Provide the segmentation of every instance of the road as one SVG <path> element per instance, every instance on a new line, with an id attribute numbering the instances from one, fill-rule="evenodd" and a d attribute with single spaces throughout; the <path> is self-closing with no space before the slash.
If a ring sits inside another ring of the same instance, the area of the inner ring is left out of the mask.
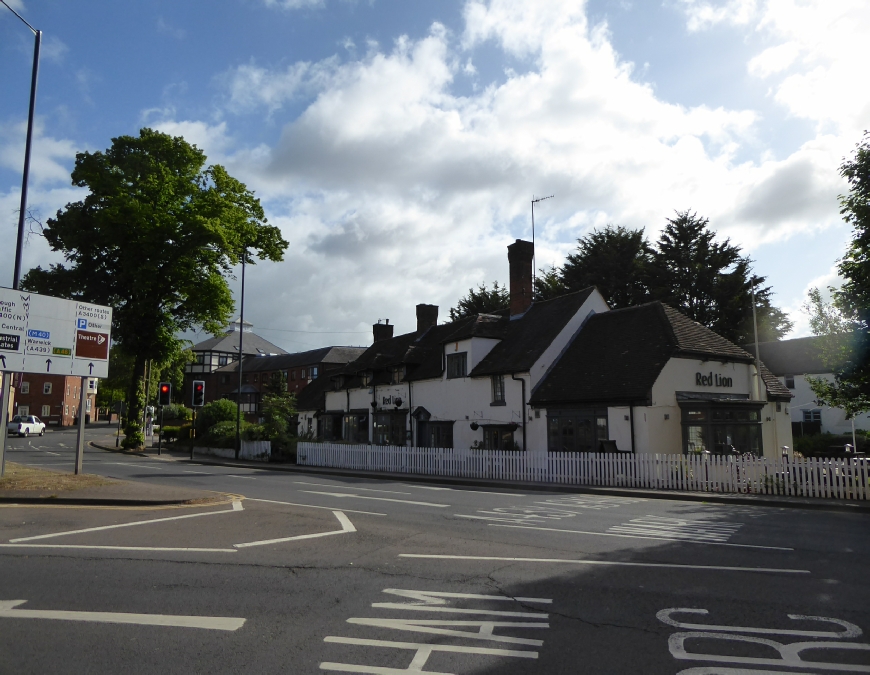
<path id="1" fill-rule="evenodd" d="M 335 477 L 205 465 L 170 457 L 132 457 L 88 448 L 84 470 L 112 477 L 235 493 L 245 498 L 208 508 L 113 509 L 4 506 L 0 512 L 0 673 L 316 673 L 320 672 L 501 674 L 560 673 L 728 674 L 870 672 L 867 516 L 822 511 L 594 496 L 564 492 L 443 487 L 414 482 Z M 51 429 L 44 438 L 10 439 L 8 460 L 62 470 L 72 469 L 75 434 Z"/>

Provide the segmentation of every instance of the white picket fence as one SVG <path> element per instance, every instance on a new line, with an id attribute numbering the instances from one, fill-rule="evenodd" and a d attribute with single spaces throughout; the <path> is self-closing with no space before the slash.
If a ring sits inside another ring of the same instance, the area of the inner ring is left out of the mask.
<path id="1" fill-rule="evenodd" d="M 770 459 L 749 457 L 699 456 L 609 453 L 550 453 L 545 456 L 521 452 L 471 449 L 443 449 L 299 442 L 296 461 L 301 465 L 444 476 L 543 482 L 581 485 L 727 493 L 750 493 L 861 500 L 870 499 L 870 459 Z"/>

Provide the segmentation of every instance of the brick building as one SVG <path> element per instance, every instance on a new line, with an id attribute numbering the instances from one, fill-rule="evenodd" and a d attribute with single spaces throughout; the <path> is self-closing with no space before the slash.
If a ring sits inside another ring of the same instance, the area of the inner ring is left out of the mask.
<path id="1" fill-rule="evenodd" d="M 62 426 L 71 426 L 77 418 L 82 394 L 81 387 L 82 382 L 81 377 L 47 374 L 18 373 L 13 375 L 14 414 L 23 415 L 35 415 L 47 424 Z M 87 381 L 86 402 L 86 412 L 94 422 L 97 418 L 97 410 L 95 402 L 98 380 L 90 377 Z"/>
<path id="2" fill-rule="evenodd" d="M 344 366 L 358 358 L 367 349 L 362 347 L 333 346 L 298 353 L 263 356 L 246 356 L 242 363 L 242 382 L 241 397 L 238 396 L 239 385 L 238 368 L 239 364 L 236 360 L 212 372 L 214 387 L 211 400 L 219 398 L 227 398 L 239 402 L 243 410 L 253 418 L 256 418 L 263 394 L 272 377 L 277 374 L 285 382 L 286 390 L 292 393 L 298 393 L 310 383 Z"/>

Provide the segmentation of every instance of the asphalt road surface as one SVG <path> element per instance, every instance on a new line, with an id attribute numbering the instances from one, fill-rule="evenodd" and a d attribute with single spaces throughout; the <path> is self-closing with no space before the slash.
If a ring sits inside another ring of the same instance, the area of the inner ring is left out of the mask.
<path id="1" fill-rule="evenodd" d="M 866 516 L 824 511 L 722 505 L 508 489 L 440 487 L 422 483 L 334 477 L 204 465 L 170 457 L 129 457 L 88 448 L 84 470 L 113 477 L 234 493 L 245 498 L 206 508 L 115 509 L 3 506 L 0 510 L 0 673 L 453 673 L 457 674 L 618 673 L 713 675 L 870 672 L 870 546 Z M 8 460 L 60 470 L 73 468 L 74 432 L 50 430 L 43 438 L 9 439 Z"/>

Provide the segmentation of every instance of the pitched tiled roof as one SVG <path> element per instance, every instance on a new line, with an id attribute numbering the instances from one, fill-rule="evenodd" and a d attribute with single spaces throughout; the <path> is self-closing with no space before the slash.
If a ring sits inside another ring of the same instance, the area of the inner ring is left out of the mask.
<path id="1" fill-rule="evenodd" d="M 330 376 L 340 368 L 333 365 L 328 365 L 320 376 L 305 386 L 297 395 L 296 409 L 299 411 L 316 411 L 325 409 L 326 393 L 332 389 L 332 380 Z"/>
<path id="2" fill-rule="evenodd" d="M 783 375 L 819 374 L 831 372 L 832 368 L 824 363 L 821 345 L 823 338 L 817 337 L 806 337 L 796 339 L 759 343 L 759 350 L 760 357 L 775 375 Z M 754 345 L 747 345 L 746 349 L 754 354 Z"/>
<path id="3" fill-rule="evenodd" d="M 529 371 L 538 359 L 576 313 L 594 290 L 594 286 L 545 301 L 536 302 L 519 318 L 507 321 L 504 337 L 471 372 L 471 376 L 480 376 L 524 372 Z"/>
<path id="4" fill-rule="evenodd" d="M 284 370 L 306 365 L 327 364 L 346 364 L 354 360 L 366 350 L 362 347 L 339 347 L 326 347 L 314 350 L 273 356 L 249 356 L 244 359 L 243 368 L 244 372 L 254 372 Z M 238 362 L 236 361 L 220 368 L 215 372 L 233 372 L 238 370 Z"/>
<path id="5" fill-rule="evenodd" d="M 223 335 L 210 338 L 193 346 L 191 350 L 195 352 L 207 352 L 211 351 L 238 354 L 239 335 L 237 331 L 232 331 Z M 284 350 L 252 332 L 245 332 L 243 339 L 243 353 L 252 355 L 265 354 L 287 354 Z"/>
<path id="6" fill-rule="evenodd" d="M 675 357 L 697 357 L 749 363 L 754 360 L 746 351 L 663 303 L 654 302 L 643 305 L 601 313 L 591 317 L 570 346 L 532 394 L 531 405 L 551 406 L 559 404 L 600 403 L 645 404 L 650 398 L 652 386 L 669 359 Z M 766 378 L 761 371 L 771 397 L 780 397 L 784 388 L 775 378 Z M 785 389 L 785 397 L 791 397 Z"/>

